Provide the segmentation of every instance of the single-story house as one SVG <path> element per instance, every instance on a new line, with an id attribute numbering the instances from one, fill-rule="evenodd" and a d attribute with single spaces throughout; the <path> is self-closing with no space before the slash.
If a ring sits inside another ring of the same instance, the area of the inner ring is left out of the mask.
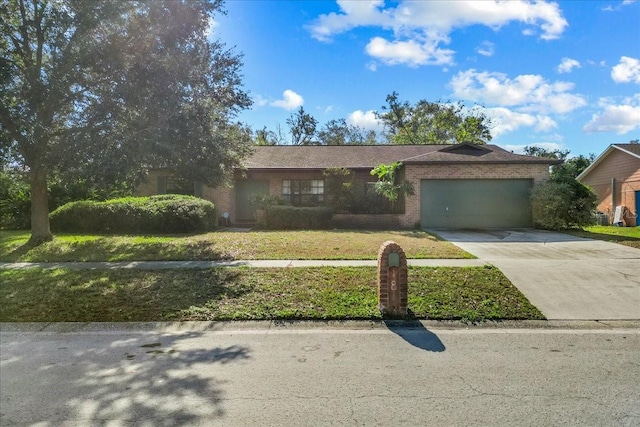
<path id="1" fill-rule="evenodd" d="M 611 223 L 614 219 L 615 209 L 619 206 L 624 206 L 631 212 L 625 219 L 626 225 L 640 225 L 637 220 L 637 216 L 640 211 L 640 144 L 634 143 L 612 144 L 587 168 L 577 177 L 578 181 L 592 188 L 598 196 L 598 211 L 608 214 Z"/>
<path id="2" fill-rule="evenodd" d="M 399 200 L 392 213 L 363 215 L 343 213 L 333 216 L 338 226 L 350 227 L 380 225 L 386 227 L 411 228 L 479 228 L 530 227 L 534 223 L 530 195 L 532 187 L 549 179 L 550 166 L 561 162 L 552 159 L 514 154 L 495 145 L 456 144 L 452 145 L 356 145 L 334 146 L 256 146 L 252 155 L 245 159 L 242 170 L 236 170 L 233 186 L 213 188 L 193 184 L 186 192 L 211 200 L 221 214 L 225 211 L 231 224 L 255 222 L 255 206 L 250 202 L 255 194 L 276 196 L 293 205 L 324 204 L 329 198 L 326 171 L 333 168 L 348 169 L 352 174 L 351 187 L 364 195 L 373 193 L 373 183 L 378 179 L 369 172 L 380 164 L 403 163 L 398 177 L 412 183 L 415 193 Z M 151 170 L 145 183 L 135 189 L 138 195 L 178 192 L 185 193 L 184 188 L 177 188 L 177 182 L 161 170 Z"/>

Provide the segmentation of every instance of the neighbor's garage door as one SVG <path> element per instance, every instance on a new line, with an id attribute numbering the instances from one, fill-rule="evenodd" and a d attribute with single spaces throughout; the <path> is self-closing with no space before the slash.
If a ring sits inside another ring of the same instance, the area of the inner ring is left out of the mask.
<path id="1" fill-rule="evenodd" d="M 515 228 L 530 227 L 532 223 L 532 213 L 530 199 L 532 180 L 528 179 L 484 179 L 480 180 L 421 180 L 421 227 L 426 228 Z"/>

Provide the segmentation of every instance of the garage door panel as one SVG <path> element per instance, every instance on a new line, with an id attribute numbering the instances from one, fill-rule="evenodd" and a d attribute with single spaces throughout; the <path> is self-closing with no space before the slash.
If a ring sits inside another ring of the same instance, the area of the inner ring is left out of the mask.
<path id="1" fill-rule="evenodd" d="M 426 228 L 491 228 L 530 227 L 532 223 L 531 206 L 529 195 L 533 180 L 527 179 L 512 179 L 506 180 L 490 179 L 488 180 L 421 180 L 421 225 Z"/>

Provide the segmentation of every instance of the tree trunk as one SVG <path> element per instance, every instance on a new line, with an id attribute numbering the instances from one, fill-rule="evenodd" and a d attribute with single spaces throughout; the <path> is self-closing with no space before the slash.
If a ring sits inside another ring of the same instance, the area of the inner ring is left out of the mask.
<path id="1" fill-rule="evenodd" d="M 31 204 L 31 236 L 29 243 L 33 245 L 38 245 L 42 243 L 53 239 L 50 229 L 48 201 L 47 181 L 46 170 L 42 167 L 31 167 L 30 174 Z"/>

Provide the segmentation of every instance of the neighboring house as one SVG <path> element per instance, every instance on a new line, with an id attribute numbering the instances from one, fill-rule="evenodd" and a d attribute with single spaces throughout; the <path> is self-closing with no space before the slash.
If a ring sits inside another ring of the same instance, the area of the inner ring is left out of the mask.
<path id="1" fill-rule="evenodd" d="M 611 222 L 614 218 L 615 208 L 619 206 L 626 206 L 631 213 L 626 219 L 627 225 L 638 225 L 637 215 L 640 210 L 640 144 L 627 143 L 629 144 L 612 144 L 586 169 L 577 177 L 578 181 L 592 188 L 598 196 L 598 211 L 608 213 Z"/>
<path id="2" fill-rule="evenodd" d="M 494 145 L 454 145 L 357 145 L 335 146 L 256 146 L 254 153 L 244 161 L 243 170 L 236 171 L 233 187 L 212 188 L 195 185 L 188 188 L 180 186 L 160 170 L 150 171 L 147 182 L 136 188 L 137 195 L 148 195 L 173 191 L 188 192 L 213 201 L 220 213 L 227 212 L 231 223 L 255 222 L 255 207 L 250 202 L 254 194 L 266 194 L 278 197 L 293 205 L 323 204 L 330 195 L 325 194 L 325 170 L 332 168 L 346 168 L 352 171 L 354 176 L 353 186 L 371 194 L 376 178 L 370 175 L 371 169 L 381 164 L 390 164 L 399 160 L 403 165 L 398 178 L 412 182 L 416 193 L 399 202 L 400 206 L 393 214 L 379 215 L 337 215 L 333 218 L 342 226 L 369 226 L 377 224 L 389 227 L 410 228 L 481 228 L 530 227 L 533 223 L 530 193 L 532 187 L 548 179 L 550 165 L 561 163 L 553 159 L 513 154 Z"/>

